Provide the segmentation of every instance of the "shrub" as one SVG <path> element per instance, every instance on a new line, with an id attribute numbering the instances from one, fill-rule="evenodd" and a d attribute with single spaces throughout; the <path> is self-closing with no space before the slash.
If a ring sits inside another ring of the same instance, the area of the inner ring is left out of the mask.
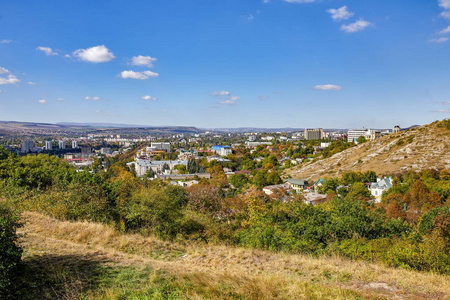
<path id="1" fill-rule="evenodd" d="M 7 208 L 4 204 L 0 203 L 0 299 L 14 299 L 14 282 L 18 272 L 21 260 L 22 250 L 17 244 L 18 237 L 16 233 L 16 230 L 20 225 L 18 218 L 11 210 Z"/>

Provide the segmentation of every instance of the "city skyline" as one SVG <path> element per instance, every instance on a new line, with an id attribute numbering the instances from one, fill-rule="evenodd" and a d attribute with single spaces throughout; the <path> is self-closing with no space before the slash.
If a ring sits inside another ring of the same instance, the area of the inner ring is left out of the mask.
<path id="1" fill-rule="evenodd" d="M 450 61 L 448 57 L 450 41 L 450 0 L 414 1 L 335 1 L 295 0 L 223 1 L 213 0 L 192 2 L 178 1 L 137 1 L 132 4 L 119 1 L 75 2 L 46 1 L 44 5 L 34 1 L 4 1 L 1 6 L 0 25 L 3 29 L 0 35 L 0 121 L 112 123 L 163 126 L 192 126 L 205 128 L 261 127 L 265 128 L 300 127 L 317 128 L 386 128 L 424 124 L 448 117 L 450 113 Z"/>

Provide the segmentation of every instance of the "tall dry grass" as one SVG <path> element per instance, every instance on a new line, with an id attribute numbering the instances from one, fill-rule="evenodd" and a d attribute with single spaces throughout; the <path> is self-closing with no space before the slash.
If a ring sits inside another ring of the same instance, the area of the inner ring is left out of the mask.
<path id="1" fill-rule="evenodd" d="M 170 275 L 175 285 L 172 289 L 179 290 L 183 297 L 194 299 L 348 299 L 366 298 L 371 299 L 400 297 L 406 299 L 449 299 L 450 291 L 450 281 L 448 276 L 385 267 L 377 264 L 349 260 L 338 256 L 317 258 L 311 256 L 280 253 L 226 246 L 215 246 L 200 244 L 179 244 L 133 234 L 120 234 L 105 225 L 86 222 L 63 222 L 37 213 L 23 212 L 23 218 L 25 225 L 22 231 L 26 234 L 23 241 L 27 255 L 36 257 L 43 254 L 62 255 L 82 255 L 87 259 L 103 259 L 107 265 L 133 266 L 137 267 L 148 266 L 155 270 L 163 271 Z M 90 296 L 101 299 L 108 294 L 117 295 L 118 291 L 110 288 Z"/>

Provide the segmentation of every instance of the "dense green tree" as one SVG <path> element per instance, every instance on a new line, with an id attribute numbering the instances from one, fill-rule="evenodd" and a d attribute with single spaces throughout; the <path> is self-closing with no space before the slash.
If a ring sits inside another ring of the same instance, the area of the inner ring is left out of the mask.
<path id="1" fill-rule="evenodd" d="M 272 185 L 281 184 L 282 182 L 282 181 L 278 173 L 274 171 L 270 172 L 269 171 L 266 175 L 266 179 L 267 185 Z"/>
<path id="2" fill-rule="evenodd" d="M 336 189 L 339 185 L 339 179 L 337 178 L 329 178 L 328 180 L 327 178 L 323 184 L 322 192 L 323 191 L 324 193 L 335 192 L 336 192 Z"/>
<path id="3" fill-rule="evenodd" d="M 15 288 L 14 284 L 17 279 L 21 260 L 22 250 L 18 244 L 18 238 L 16 231 L 20 224 L 17 216 L 0 201 L 0 299 L 16 299 L 15 292 Z"/>
<path id="4" fill-rule="evenodd" d="M 249 182 L 248 177 L 244 174 L 240 173 L 242 174 L 235 174 L 230 176 L 228 180 L 234 187 L 238 188 L 238 189 L 243 187 Z"/>
<path id="5" fill-rule="evenodd" d="M 363 173 L 363 181 L 366 183 L 376 182 L 377 178 L 377 174 L 373 171 L 367 171 Z"/>
<path id="6" fill-rule="evenodd" d="M 359 136 L 361 137 L 358 137 L 357 141 L 359 145 L 360 144 L 365 142 L 368 140 L 363 136 Z"/>
<path id="7" fill-rule="evenodd" d="M 360 182 L 356 182 L 351 185 L 350 190 L 348 196 L 351 197 L 356 197 L 360 196 L 364 197 L 369 198 L 371 194 L 370 192 L 364 183 Z"/>
<path id="8" fill-rule="evenodd" d="M 267 185 L 267 170 L 263 170 L 265 169 L 258 171 L 254 177 L 253 178 L 253 184 L 257 186 L 258 188 L 262 188 Z"/>
<path id="9" fill-rule="evenodd" d="M 187 195 L 184 188 L 176 186 L 169 185 L 162 189 L 140 189 L 132 193 L 130 200 L 124 206 L 126 224 L 129 229 L 137 229 L 142 227 L 146 227 L 152 230 L 159 236 L 167 238 L 174 237 L 179 231 L 183 215 L 183 210 L 187 203 Z"/>

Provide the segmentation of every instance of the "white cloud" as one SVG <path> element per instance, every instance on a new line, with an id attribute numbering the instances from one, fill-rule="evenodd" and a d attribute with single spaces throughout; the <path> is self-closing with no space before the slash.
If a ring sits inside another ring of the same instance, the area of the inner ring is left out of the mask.
<path id="1" fill-rule="evenodd" d="M 12 40 L 11 40 L 3 39 L 5 40 L 1 40 L 0 43 L 1 44 L 8 44 L 12 42 Z"/>
<path id="2" fill-rule="evenodd" d="M 147 71 L 143 71 L 142 73 L 149 77 L 159 77 L 159 74 L 148 70 Z"/>
<path id="3" fill-rule="evenodd" d="M 136 72 L 131 70 L 122 71 L 118 76 L 122 78 L 127 79 L 127 78 L 132 79 L 145 80 L 150 78 L 151 77 L 159 77 L 159 74 L 151 71 Z"/>
<path id="4" fill-rule="evenodd" d="M 450 11 L 444 11 L 440 14 L 441 16 L 442 17 L 446 19 L 449 19 L 450 21 Z"/>
<path id="5" fill-rule="evenodd" d="M 26 82 L 30 85 L 34 85 L 37 83 L 30 81 Z"/>
<path id="6" fill-rule="evenodd" d="M 235 104 L 235 100 L 232 100 L 231 99 L 227 100 L 218 102 L 221 104 L 225 104 L 228 105 Z"/>
<path id="7" fill-rule="evenodd" d="M 72 57 L 68 54 L 65 54 L 64 57 L 68 58 Z"/>
<path id="8" fill-rule="evenodd" d="M 156 101 L 157 99 L 157 98 L 149 96 L 150 95 L 146 95 L 146 96 L 141 97 L 141 99 L 152 101 Z"/>
<path id="9" fill-rule="evenodd" d="M 140 72 L 135 72 L 130 70 L 128 71 L 122 71 L 119 76 L 122 78 L 126 79 L 126 78 L 142 80 L 149 79 L 148 77 Z"/>
<path id="10" fill-rule="evenodd" d="M 100 97 L 96 96 L 93 97 L 87 96 L 83 98 L 86 100 L 91 100 L 95 101 L 100 100 Z"/>
<path id="11" fill-rule="evenodd" d="M 37 103 L 42 104 L 47 104 L 47 101 L 45 99 L 41 99 L 37 101 L 39 102 Z"/>
<path id="12" fill-rule="evenodd" d="M 230 92 L 226 91 L 215 91 L 210 94 L 213 96 L 226 96 L 230 95 Z"/>
<path id="13" fill-rule="evenodd" d="M 229 98 L 231 99 L 229 100 L 233 101 L 240 100 L 241 97 L 239 96 L 233 96 Z"/>
<path id="14" fill-rule="evenodd" d="M 347 33 L 352 33 L 364 30 L 367 27 L 373 24 L 361 18 L 357 21 L 353 23 L 351 23 L 347 25 L 343 25 L 339 28 L 343 31 Z"/>
<path id="15" fill-rule="evenodd" d="M 335 9 L 328 9 L 327 12 L 331 14 L 332 19 L 336 21 L 340 20 L 344 20 L 348 19 L 354 15 L 354 13 L 347 10 L 347 6 L 342 6 L 341 8 Z"/>
<path id="16" fill-rule="evenodd" d="M 63 102 L 64 100 L 64 98 L 58 98 L 57 101 L 59 102 Z"/>
<path id="17" fill-rule="evenodd" d="M 44 52 L 47 56 L 58 55 L 58 53 L 54 52 L 52 48 L 48 47 L 44 47 L 40 46 L 35 49 L 43 52 Z"/>
<path id="18" fill-rule="evenodd" d="M 333 90 L 338 91 L 342 89 L 342 87 L 337 85 L 330 84 L 326 84 L 324 85 L 316 85 L 314 88 L 314 89 L 319 90 Z"/>
<path id="19" fill-rule="evenodd" d="M 157 61 L 157 59 L 149 56 L 145 56 L 139 55 L 140 56 L 136 56 L 132 57 L 131 61 L 129 64 L 129 65 L 142 66 L 146 66 L 152 68 L 153 66 L 153 62 Z"/>
<path id="20" fill-rule="evenodd" d="M 443 34 L 450 33 L 450 26 L 448 26 L 448 27 L 440 31 L 439 30 L 439 34 Z"/>
<path id="21" fill-rule="evenodd" d="M 269 96 L 265 95 L 261 96 L 258 96 L 258 99 L 261 100 L 265 100 L 269 98 Z"/>
<path id="22" fill-rule="evenodd" d="M 0 76 L 0 85 L 9 84 L 16 84 L 20 82 L 20 80 L 8 70 L 4 68 L 0 67 L 0 75 L 4 75 L 4 76 Z M 7 77 L 4 77 L 5 75 Z"/>
<path id="23" fill-rule="evenodd" d="M 436 43 L 443 43 L 448 41 L 450 39 L 446 37 L 442 37 L 440 38 L 434 39 L 430 39 L 429 42 Z"/>
<path id="24" fill-rule="evenodd" d="M 253 21 L 254 17 L 253 14 L 249 14 L 243 17 L 245 20 L 250 22 Z"/>
<path id="25" fill-rule="evenodd" d="M 450 9 L 450 0 L 438 0 L 439 6 L 445 9 Z"/>
<path id="26" fill-rule="evenodd" d="M 315 0 L 285 0 L 285 2 L 294 3 L 311 3 L 317 1 Z"/>
<path id="27" fill-rule="evenodd" d="M 103 45 L 98 45 L 100 46 L 97 46 L 85 49 L 79 49 L 73 52 L 72 56 L 77 57 L 81 60 L 86 62 L 99 63 L 107 62 L 112 61 L 115 57 L 111 51 Z"/>

